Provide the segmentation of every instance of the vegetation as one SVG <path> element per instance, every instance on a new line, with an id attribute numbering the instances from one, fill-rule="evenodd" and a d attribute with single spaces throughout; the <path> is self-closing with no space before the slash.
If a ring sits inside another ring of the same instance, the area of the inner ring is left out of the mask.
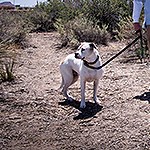
<path id="1" fill-rule="evenodd" d="M 47 32 L 56 30 L 60 33 L 62 40 L 62 46 L 65 46 L 69 44 L 76 43 L 84 41 L 90 41 L 94 42 L 98 44 L 102 44 L 106 45 L 110 39 L 114 39 L 131 38 L 132 36 L 129 31 L 131 30 L 132 23 L 131 22 L 131 2 L 129 6 L 126 0 L 90 0 L 77 0 L 71 1 L 67 0 L 63 3 L 62 0 L 48 0 L 48 2 L 44 2 L 39 4 L 34 8 L 28 11 L 0 11 L 0 53 L 3 53 L 0 58 L 0 78 L 6 81 L 13 77 L 13 71 L 14 61 L 10 61 L 5 62 L 3 58 L 8 53 L 8 49 L 13 51 L 12 47 L 19 47 L 24 48 L 27 44 L 27 36 L 29 32 Z M 14 53 L 13 56 L 13 60 L 14 60 Z M 5 51 L 5 53 L 2 52 Z"/>
<path id="2" fill-rule="evenodd" d="M 3 11 L 0 11 L 0 81 L 12 81 L 14 78 L 13 74 L 13 70 L 15 58 L 15 49 L 18 48 L 24 48 L 27 44 L 26 35 L 29 30 L 29 26 L 28 28 L 26 24 L 26 20 L 23 15 L 23 14 L 16 12 L 13 13 L 9 11 Z"/>

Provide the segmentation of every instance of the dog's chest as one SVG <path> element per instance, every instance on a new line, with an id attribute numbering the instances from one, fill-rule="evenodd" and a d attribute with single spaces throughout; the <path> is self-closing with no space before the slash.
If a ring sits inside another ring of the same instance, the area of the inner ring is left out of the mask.
<path id="1" fill-rule="evenodd" d="M 84 69 L 81 71 L 81 75 L 84 79 L 85 80 L 88 82 L 91 82 L 99 78 L 98 73 L 98 71 L 89 69 Z"/>

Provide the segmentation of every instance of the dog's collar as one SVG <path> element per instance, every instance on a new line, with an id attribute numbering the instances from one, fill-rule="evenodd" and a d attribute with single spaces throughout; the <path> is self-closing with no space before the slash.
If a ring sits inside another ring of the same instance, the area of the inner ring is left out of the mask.
<path id="1" fill-rule="evenodd" d="M 89 62 L 83 59 L 84 64 L 87 64 L 92 65 L 96 63 L 99 59 L 99 58 L 98 54 L 97 57 L 95 61 L 93 62 Z"/>
<path id="2" fill-rule="evenodd" d="M 89 68 L 93 69 L 97 69 L 94 67 L 89 65 L 92 65 L 96 63 L 99 59 L 99 58 L 98 54 L 97 57 L 95 61 L 91 62 L 89 62 L 85 60 L 83 60 L 84 65 Z"/>

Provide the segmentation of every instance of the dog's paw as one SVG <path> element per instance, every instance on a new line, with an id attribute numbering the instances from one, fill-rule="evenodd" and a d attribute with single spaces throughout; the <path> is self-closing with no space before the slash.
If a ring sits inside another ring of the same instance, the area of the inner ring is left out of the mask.
<path id="1" fill-rule="evenodd" d="M 86 105 L 85 101 L 82 101 L 81 99 L 80 108 L 83 109 L 86 107 Z"/>

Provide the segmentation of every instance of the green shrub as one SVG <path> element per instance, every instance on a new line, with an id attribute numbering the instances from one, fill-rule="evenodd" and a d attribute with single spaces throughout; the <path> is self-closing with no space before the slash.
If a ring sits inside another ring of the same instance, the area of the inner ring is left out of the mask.
<path id="1" fill-rule="evenodd" d="M 0 49 L 0 81 L 4 82 L 6 81 L 10 81 L 14 80 L 13 70 L 14 66 L 15 55 L 14 48 L 13 46 L 8 46 L 4 45 L 3 47 L 1 44 Z"/>
<path id="2" fill-rule="evenodd" d="M 86 18 L 82 16 L 78 16 L 80 17 L 76 17 L 74 20 L 70 21 L 64 25 L 63 26 L 60 20 L 59 20 L 56 25 L 58 29 L 59 32 L 61 33 L 63 41 L 64 42 L 65 42 L 67 46 L 67 44 L 70 42 L 76 41 L 77 42 L 81 42 L 85 41 L 90 42 L 94 42 L 98 44 L 102 44 L 107 45 L 107 41 L 108 42 L 110 36 L 106 29 L 107 29 L 104 25 L 103 28 L 101 28 L 97 25 L 93 25 L 93 22 L 90 21 Z M 64 43 L 63 44 L 65 45 Z"/>
<path id="3" fill-rule="evenodd" d="M 2 82 L 9 81 L 13 81 L 14 80 L 13 69 L 14 65 L 14 61 L 11 59 L 10 58 L 9 62 L 3 64 L 1 61 L 0 66 L 0 79 Z"/>
<path id="4" fill-rule="evenodd" d="M 37 31 L 41 32 L 45 32 L 50 31 L 55 29 L 54 27 L 52 18 L 50 18 L 50 16 L 42 9 L 38 7 L 34 8 L 33 10 L 29 11 L 27 17 L 28 15 L 29 21 L 30 22 L 32 26 L 32 30 L 30 31 L 34 32 Z"/>
<path id="5" fill-rule="evenodd" d="M 27 26 L 25 20 L 23 20 L 21 12 L 20 14 L 15 12 L 5 11 L 0 11 L 0 45 L 3 44 L 14 44 L 14 43 L 23 47 L 25 46 L 26 40 L 26 33 L 28 32 L 27 30 Z"/>
<path id="6" fill-rule="evenodd" d="M 120 21 L 119 26 L 120 26 L 120 30 L 118 32 L 118 38 L 121 39 L 131 39 L 135 37 L 135 36 L 134 32 L 135 34 L 133 27 L 133 25 L 131 17 L 130 18 L 126 18 L 126 21 L 125 19 Z"/>
<path id="7" fill-rule="evenodd" d="M 109 39 L 109 32 L 108 34 L 107 29 L 104 25 L 101 29 L 98 25 L 93 25 L 93 22 L 89 21 L 85 18 L 79 18 L 76 20 L 72 22 L 74 22 L 72 28 L 74 34 L 76 39 L 80 42 L 86 41 L 89 42 L 94 42 L 98 44 L 102 44 L 107 45 L 107 43 Z"/>
<path id="8" fill-rule="evenodd" d="M 93 0 L 92 2 L 89 0 L 88 0 L 84 6 L 83 12 L 85 16 L 89 19 L 95 24 L 99 25 L 101 29 L 103 26 L 107 26 L 107 30 L 110 32 L 113 32 L 114 30 L 118 30 L 120 29 L 119 22 L 126 17 L 129 16 L 129 6 L 127 5 L 127 1 L 125 0 L 119 1 L 121 0 Z"/>
<path id="9" fill-rule="evenodd" d="M 33 26 L 33 31 L 37 31 L 44 32 L 56 30 L 55 26 L 56 20 L 61 19 L 65 23 L 74 18 L 77 14 L 75 10 L 76 9 L 74 9 L 65 3 L 64 3 L 59 0 L 49 0 L 49 2 L 44 2 L 37 5 L 33 10 L 29 12 L 28 17 Z"/>
<path id="10" fill-rule="evenodd" d="M 13 74 L 14 60 L 14 52 L 17 47 L 22 48 L 24 48 L 26 45 L 27 47 L 27 42 L 26 35 L 29 30 L 28 25 L 26 22 L 25 16 L 23 13 L 23 12 L 7 11 L 2 10 L 1 12 L 0 10 L 0 81 L 12 81 L 14 78 Z"/>
<path id="11" fill-rule="evenodd" d="M 38 5 L 30 12 L 28 17 L 33 26 L 33 31 L 48 31 L 57 30 L 56 26 L 54 25 L 61 23 L 63 27 L 68 26 L 68 22 L 75 19 L 76 18 L 81 16 L 81 15 L 85 17 L 89 22 L 93 23 L 94 28 L 100 28 L 102 31 L 104 27 L 107 27 L 107 31 L 113 35 L 115 31 L 119 32 L 121 28 L 120 23 L 120 22 L 125 21 L 131 14 L 131 6 L 127 4 L 127 0 L 121 0 L 123 1 L 117 0 L 87 0 L 69 1 L 63 2 L 60 0 L 48 0 L 48 2 L 41 3 Z"/>
<path id="12" fill-rule="evenodd" d="M 55 22 L 56 27 L 61 34 L 62 36 L 62 41 L 66 44 L 74 39 L 78 41 L 93 41 L 97 43 L 104 44 L 106 44 L 110 36 L 108 35 L 111 35 L 113 40 L 114 36 L 116 40 L 116 38 L 121 38 L 129 36 L 124 34 L 129 33 L 129 29 L 131 29 L 131 20 L 128 24 L 128 19 L 131 14 L 130 6 L 127 4 L 127 0 L 93 0 L 94 1 L 89 0 L 83 1 L 85 0 L 80 0 L 78 1 L 69 1 L 69 3 L 65 4 L 70 8 L 71 8 L 73 13 L 69 13 L 72 14 L 76 14 L 74 15 L 70 15 L 73 16 L 69 18 L 68 11 L 61 11 L 63 15 L 68 14 L 64 17 L 59 17 L 62 15 L 59 15 L 59 16 L 56 23 Z"/>

